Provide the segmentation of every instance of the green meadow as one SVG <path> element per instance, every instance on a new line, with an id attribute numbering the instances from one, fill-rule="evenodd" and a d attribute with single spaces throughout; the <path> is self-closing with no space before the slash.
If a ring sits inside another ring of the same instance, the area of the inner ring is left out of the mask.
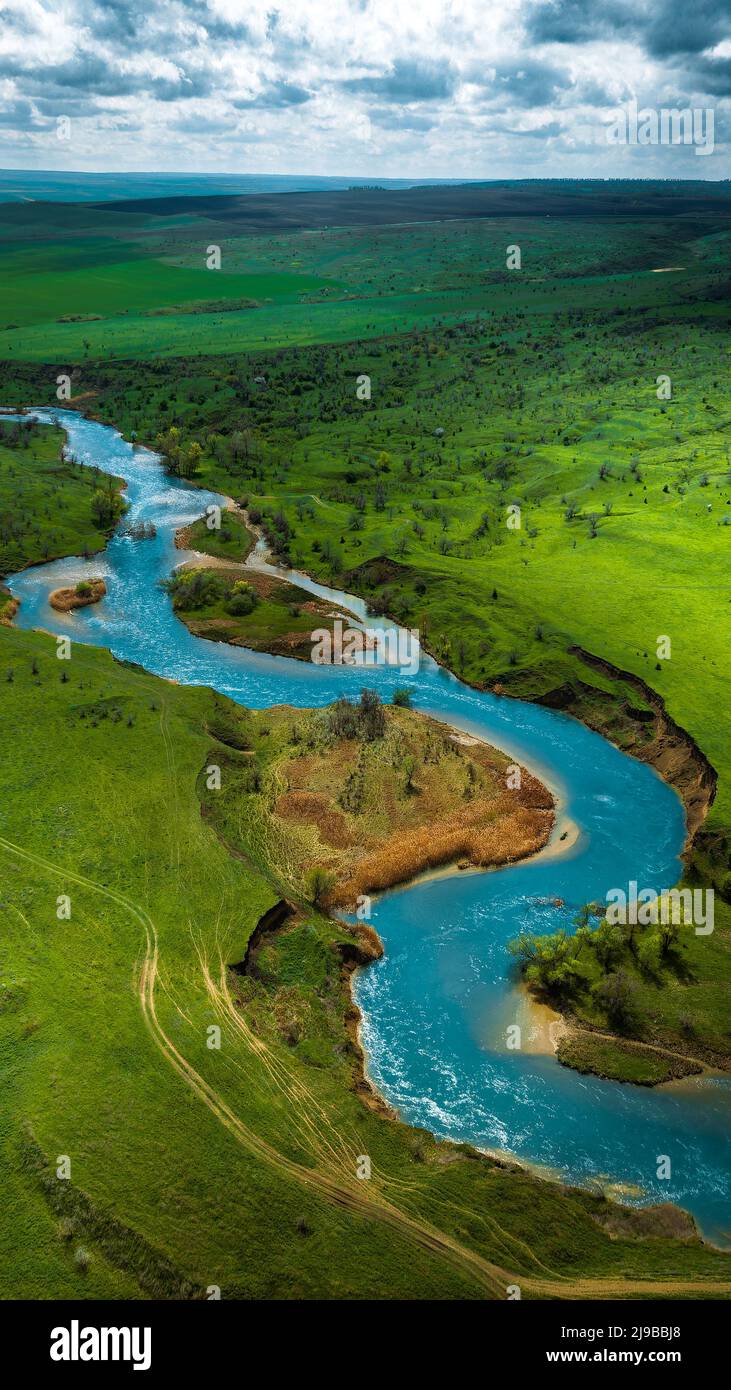
<path id="1" fill-rule="evenodd" d="M 60 207 L 0 206 L 2 405 L 56 404 L 56 376 L 68 370 L 78 407 L 162 451 L 170 470 L 245 505 L 282 562 L 367 598 L 372 609 L 419 628 L 426 647 L 468 682 L 508 694 L 562 704 L 636 753 L 649 706 L 636 687 L 586 664 L 581 649 L 644 681 L 712 763 L 717 793 L 688 860 L 688 875 L 719 893 L 715 936 L 692 941 L 677 966 L 638 976 L 648 1039 L 670 1049 L 692 1024 L 694 1044 L 725 1055 L 720 986 L 727 976 L 731 767 L 726 709 L 730 669 L 731 413 L 728 397 L 728 198 L 697 193 L 675 209 L 660 185 L 633 214 L 634 189 L 579 189 L 580 216 L 559 198 L 539 215 L 540 190 L 496 198 L 494 213 L 472 218 L 461 202 L 435 220 L 337 223 L 338 201 L 306 226 L 245 224 L 223 199 L 172 207 Z M 703 1297 L 703 1280 L 727 1278 L 725 1257 L 668 1233 L 639 1240 L 641 1221 L 617 1234 L 611 1206 L 600 1193 L 572 1192 L 437 1142 L 365 1106 L 341 965 L 347 931 L 308 906 L 262 950 L 257 975 L 233 972 L 259 919 L 283 893 L 262 826 L 248 827 L 235 800 L 206 798 L 204 770 L 210 762 L 235 769 L 232 785 L 268 762 L 266 722 L 205 691 L 170 685 L 81 646 L 63 664 L 49 638 L 0 627 L 0 738 L 6 752 L 0 832 L 3 863 L 0 1046 L 6 1099 L 1 1115 L 10 1220 L 0 1223 L 0 1289 L 5 1296 L 201 1297 L 215 1284 L 229 1297 L 501 1297 L 514 1276 L 528 1297 L 564 1297 L 568 1287 L 611 1297 L 651 1297 L 666 1276 L 682 1296 Z M 59 432 L 44 429 L 0 448 L 0 561 L 4 574 L 52 555 L 92 551 L 104 544 L 90 507 L 99 480 L 59 458 Z M 595 1040 L 573 1059 L 635 1081 L 659 1080 L 663 1066 Z M 188 543 L 228 561 L 245 558 L 251 537 L 235 517 L 218 534 L 196 525 Z M 287 608 L 268 599 L 254 609 L 258 629 L 292 626 Z M 364 1185 L 354 1177 L 356 1155 L 371 1155 L 376 1181 Z M 222 270 L 204 269 L 208 245 L 222 246 Z M 72 1160 L 68 1185 L 54 1179 L 58 1155 Z M 584 1022 L 604 1029 L 608 1016 L 587 1004 Z M 520 245 L 521 269 L 507 270 L 506 248 Z M 59 894 L 71 897 L 71 921 L 56 917 Z M 208 1047 L 210 1026 L 222 1027 L 221 1049 Z M 223 618 L 219 593 L 207 618 Z"/>
<path id="2" fill-rule="evenodd" d="M 662 1277 L 677 1279 L 677 1293 L 696 1297 L 726 1275 L 726 1258 L 693 1240 L 610 1238 L 611 1205 L 599 1194 L 566 1190 L 449 1147 L 366 1108 L 355 1090 L 358 1060 L 345 1041 L 346 1002 L 336 947 L 345 930 L 305 908 L 294 930 L 273 941 L 256 976 L 235 976 L 225 966 L 241 961 L 253 926 L 279 896 L 279 885 L 246 860 L 246 823 L 226 800 L 225 768 L 267 759 L 266 716 L 250 717 L 207 691 L 175 686 L 120 665 L 104 652 L 75 645 L 69 662 L 58 661 L 52 638 L 3 628 L 0 632 L 0 737 L 6 750 L 0 852 L 3 862 L 2 1006 L 0 1012 L 5 1219 L 0 1224 L 0 1285 L 4 1297 L 202 1297 L 216 1284 L 224 1297 L 504 1297 L 504 1271 L 526 1283 L 523 1297 L 557 1297 L 570 1288 L 651 1296 Z M 224 769 L 223 803 L 203 818 L 204 770 L 214 760 Z M 366 1185 L 354 1176 L 358 1154 L 371 1156 L 374 1178 Z M 237 825 L 236 857 L 225 846 L 229 819 Z M 209 1047 L 211 1026 L 221 1028 L 220 1048 Z M 64 1157 L 71 1163 L 67 1180 L 55 1177 Z"/>
<path id="3" fill-rule="evenodd" d="M 93 495 L 102 487 L 116 485 L 110 476 L 63 458 L 64 435 L 60 430 L 30 424 L 19 427 L 0 418 L 0 579 L 29 564 L 40 563 L 71 553 L 92 554 L 103 549 L 110 531 L 95 520 L 92 508 Z"/>

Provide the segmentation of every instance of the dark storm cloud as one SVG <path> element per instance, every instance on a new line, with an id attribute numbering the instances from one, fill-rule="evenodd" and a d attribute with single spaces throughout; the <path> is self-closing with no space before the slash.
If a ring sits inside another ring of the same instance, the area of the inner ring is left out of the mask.
<path id="1" fill-rule="evenodd" d="M 528 35 L 536 43 L 557 43 L 571 45 L 604 38 L 633 38 L 650 57 L 665 58 L 680 54 L 700 53 L 714 46 L 728 34 L 731 20 L 731 0 L 696 0 L 683 4 L 678 0 L 645 0 L 644 5 L 621 0 L 540 0 L 529 7 L 527 18 Z"/>
<path id="2" fill-rule="evenodd" d="M 126 42 L 137 37 L 145 28 L 150 10 L 149 6 L 142 4 L 130 4 L 128 0 L 104 0 L 104 4 L 96 4 L 88 18 L 87 25 L 95 37 Z"/>
<path id="3" fill-rule="evenodd" d="M 139 79 L 123 74 L 99 56 L 83 52 L 60 64 L 49 64 L 40 71 L 36 70 L 36 76 L 42 79 L 44 85 L 52 85 L 59 89 L 72 90 L 76 89 L 101 95 L 112 96 L 126 95 L 137 89 Z"/>
<path id="4" fill-rule="evenodd" d="M 709 59 L 701 58 L 694 68 L 692 75 L 692 87 L 694 92 L 721 98 L 731 96 L 731 59 Z"/>
<path id="5" fill-rule="evenodd" d="M 408 59 L 396 59 L 388 72 L 346 79 L 339 84 L 342 89 L 350 92 L 376 96 L 382 100 L 397 102 L 413 102 L 445 99 L 452 94 L 457 83 L 456 73 L 446 64 Z"/>
<path id="6" fill-rule="evenodd" d="M 89 97 L 116 97 L 147 94 L 161 101 L 168 102 L 206 96 L 211 92 L 213 84 L 211 74 L 203 67 L 183 71 L 175 78 L 150 75 L 138 72 L 124 72 L 100 56 L 86 52 L 81 52 L 63 63 L 33 69 L 25 75 L 24 88 L 30 95 L 65 97 L 70 93 L 82 93 Z"/>
<path id="7" fill-rule="evenodd" d="M 31 103 L 25 100 L 17 100 L 7 104 L 0 109 L 0 127 L 12 128 L 17 131 L 25 131 L 35 128 L 39 123 Z"/>
<path id="8" fill-rule="evenodd" d="M 696 0 L 684 7 L 672 0 L 653 6 L 652 16 L 642 31 L 643 45 L 648 53 L 655 57 L 663 58 L 683 54 L 699 54 L 719 43 L 731 31 L 731 0 Z"/>
<path id="9" fill-rule="evenodd" d="M 681 82 L 690 99 L 693 94 L 721 97 L 731 94 L 730 59 L 712 56 L 711 50 L 731 34 L 731 0 L 693 0 L 683 5 L 677 0 L 645 0 L 645 5 L 629 4 L 624 0 L 611 0 L 600 5 L 591 0 L 539 0 L 527 10 L 526 25 L 530 40 L 535 43 L 574 46 L 597 40 L 625 40 L 633 43 L 651 60 L 667 70 L 667 75 Z"/>

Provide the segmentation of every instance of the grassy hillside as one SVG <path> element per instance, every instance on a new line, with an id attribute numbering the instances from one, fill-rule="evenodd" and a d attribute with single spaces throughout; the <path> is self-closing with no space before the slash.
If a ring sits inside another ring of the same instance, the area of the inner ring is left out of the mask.
<path id="1" fill-rule="evenodd" d="M 279 898 L 280 888 L 227 849 L 199 808 L 205 767 L 233 757 L 227 703 L 203 690 L 168 685 L 90 648 L 75 647 L 64 681 L 51 638 L 6 629 L 0 630 L 1 738 L 7 751 L 0 854 L 4 862 L 0 1049 L 3 1077 L 2 1140 L 6 1176 L 0 1285 L 4 1296 L 201 1296 L 215 1283 L 226 1297 L 504 1297 L 505 1284 L 520 1279 L 524 1297 L 557 1297 L 569 1285 L 611 1296 L 653 1294 L 667 1275 L 679 1294 L 698 1294 L 726 1276 L 726 1257 L 670 1237 L 609 1239 L 612 1205 L 588 1193 L 571 1193 L 444 1146 L 363 1106 L 358 1094 L 359 1062 L 347 1039 L 348 1003 L 340 982 L 339 941 L 349 941 L 344 929 L 307 911 L 264 958 L 260 977 L 232 976 L 225 966 L 242 960 L 253 926 Z M 356 1159 L 366 1153 L 373 1161 L 370 1181 L 356 1179 Z M 70 1180 L 54 1176 L 62 1156 L 70 1158 Z M 221 1049 L 208 1047 L 211 1026 L 221 1027 Z"/>
<path id="2" fill-rule="evenodd" d="M 17 425 L 0 417 L 0 579 L 29 564 L 39 563 L 69 554 L 90 555 L 104 548 L 110 531 L 110 519 L 121 510 L 115 494 L 121 483 L 108 475 L 64 458 L 62 453 L 65 437 L 62 431 L 30 421 Z"/>
<path id="3" fill-rule="evenodd" d="M 325 579 L 345 580 L 392 614 L 420 627 L 427 645 L 467 679 L 535 697 L 588 674 L 571 649 L 576 644 L 645 679 L 663 697 L 674 720 L 692 733 L 721 776 L 710 825 L 726 832 L 730 821 L 728 741 L 715 712 L 723 707 L 729 632 L 728 548 L 731 536 L 731 473 L 722 368 L 728 354 L 722 319 L 727 287 L 722 262 L 728 234 L 707 220 L 705 229 L 664 225 L 660 246 L 648 241 L 645 260 L 683 268 L 668 274 L 631 270 L 604 284 L 602 307 L 584 296 L 588 279 L 571 274 L 572 223 L 554 224 L 506 284 L 483 284 L 491 306 L 478 322 L 464 321 L 467 291 L 453 289 L 463 321 L 421 332 L 409 309 L 401 336 L 307 349 L 288 348 L 228 356 L 103 366 L 78 359 L 74 385 L 97 392 L 90 408 L 151 442 L 177 428 L 184 445 L 202 445 L 196 479 L 251 501 L 279 531 L 279 553 Z M 423 276 L 427 299 L 440 277 L 488 276 L 497 251 L 495 228 L 482 223 L 449 230 L 465 244 L 448 268 L 442 227 L 419 230 L 410 282 L 418 299 Z M 43 390 L 51 369 L 16 362 L 3 377 L 3 399 L 18 401 Z M 637 265 L 637 226 L 610 223 L 612 265 L 621 258 L 623 231 L 627 265 Z M 351 276 L 365 276 L 363 232 L 352 248 Z M 400 239 L 401 272 L 408 262 L 410 235 L 388 228 L 387 236 Z M 343 232 L 337 232 L 337 270 L 345 282 Z M 313 305 L 295 310 L 317 336 Z M 370 401 L 356 395 L 358 376 L 370 377 Z M 301 237 L 303 259 L 312 264 L 311 237 Z M 375 282 L 389 263 L 372 254 Z M 670 637 L 669 657 L 657 655 L 660 637 Z M 392 314 L 393 293 L 374 296 Z M 289 257 L 294 238 L 288 233 L 280 257 Z M 402 293 L 406 277 L 400 273 L 392 290 Z M 319 305 L 325 319 L 338 306 Z"/>

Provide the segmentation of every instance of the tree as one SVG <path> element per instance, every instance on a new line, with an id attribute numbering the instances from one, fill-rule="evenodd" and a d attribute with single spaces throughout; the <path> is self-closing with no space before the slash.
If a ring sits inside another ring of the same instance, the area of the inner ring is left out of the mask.
<path id="1" fill-rule="evenodd" d="M 592 936 L 592 941 L 597 958 L 605 969 L 621 954 L 623 946 L 622 934 L 617 927 L 612 925 L 604 919 Z"/>
<path id="2" fill-rule="evenodd" d="M 95 489 L 91 501 L 91 510 L 92 520 L 95 525 L 103 529 L 108 529 L 116 523 L 126 510 L 126 504 L 116 487 L 114 480 L 110 478 L 105 486 Z"/>
<path id="3" fill-rule="evenodd" d="M 573 940 L 563 929 L 554 934 L 542 937 L 531 934 L 522 935 L 508 945 L 508 950 L 519 960 L 521 972 L 528 983 L 555 997 L 564 999 L 575 993 L 579 978 L 572 954 Z"/>
<path id="4" fill-rule="evenodd" d="M 160 433 L 156 436 L 155 443 L 156 450 L 161 453 L 171 471 L 177 473 L 179 469 L 181 451 L 180 432 L 177 427 L 173 426 L 164 434 Z"/>
<path id="5" fill-rule="evenodd" d="M 335 875 L 320 865 L 314 865 L 308 871 L 305 877 L 305 892 L 308 899 L 316 906 L 322 906 L 324 902 L 336 881 Z"/>
<path id="6" fill-rule="evenodd" d="M 382 738 L 385 732 L 385 714 L 378 694 L 375 690 L 364 688 L 361 692 L 359 712 L 360 725 L 364 739 L 369 742 Z"/>
<path id="7" fill-rule="evenodd" d="M 620 969 L 608 975 L 597 984 L 594 991 L 597 1002 L 604 1010 L 611 1025 L 623 1031 L 636 1028 L 638 1020 L 637 997 L 637 984 L 624 970 Z"/>
<path id="8" fill-rule="evenodd" d="M 411 754 L 404 757 L 402 764 L 402 769 L 404 773 L 404 790 L 407 794 L 411 794 L 415 789 L 413 781 L 413 776 L 415 769 L 415 759 Z"/>
<path id="9" fill-rule="evenodd" d="M 190 446 L 188 450 L 181 454 L 179 458 L 179 470 L 182 476 L 189 478 L 193 477 L 197 471 L 198 467 L 203 456 L 203 450 L 200 444 L 195 440 Z"/>

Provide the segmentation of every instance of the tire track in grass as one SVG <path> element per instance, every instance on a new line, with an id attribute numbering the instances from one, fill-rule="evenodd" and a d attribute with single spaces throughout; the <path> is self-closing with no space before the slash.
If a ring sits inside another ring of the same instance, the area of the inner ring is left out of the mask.
<path id="1" fill-rule="evenodd" d="M 522 1290 L 539 1298 L 578 1299 L 613 1299 L 635 1295 L 660 1297 L 718 1295 L 731 1299 L 731 1282 L 715 1280 L 674 1280 L 602 1278 L 554 1279 L 512 1275 L 443 1232 L 411 1216 L 377 1196 L 371 1197 L 360 1186 L 351 1188 L 314 1169 L 308 1169 L 289 1159 L 240 1120 L 223 1098 L 204 1079 L 168 1038 L 156 1014 L 155 993 L 159 964 L 158 933 L 148 913 L 124 895 L 23 848 L 0 836 L 0 848 L 33 866 L 97 892 L 131 913 L 144 932 L 145 951 L 137 982 L 139 1002 L 147 1028 L 166 1060 L 235 1139 L 257 1158 L 331 1201 L 333 1205 L 354 1215 L 376 1220 L 427 1253 L 443 1258 L 454 1271 L 476 1283 L 487 1296 L 504 1301 L 507 1286 L 518 1282 Z"/>

